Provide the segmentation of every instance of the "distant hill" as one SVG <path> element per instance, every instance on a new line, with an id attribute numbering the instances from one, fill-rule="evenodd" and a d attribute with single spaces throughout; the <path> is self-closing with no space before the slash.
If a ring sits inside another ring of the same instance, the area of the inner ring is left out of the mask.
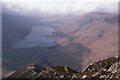
<path id="1" fill-rule="evenodd" d="M 72 43 L 81 43 L 87 48 L 91 50 L 91 52 L 88 59 L 88 55 L 86 55 L 85 59 L 82 61 L 84 61 L 83 64 L 85 64 L 89 63 L 89 61 L 93 62 L 100 59 L 105 58 L 112 56 L 116 56 L 118 53 L 118 35 L 118 15 L 114 14 L 105 13 L 99 12 L 90 12 L 81 16 L 75 17 L 67 22 L 66 21 L 66 25 L 60 27 L 62 28 L 60 29 L 59 30 L 65 34 L 67 35 L 63 36 L 62 37 L 62 38 L 58 36 L 56 40 L 57 43 L 62 45 L 66 45 Z"/>
<path id="2" fill-rule="evenodd" d="M 20 40 L 24 39 L 30 32 L 32 29 L 32 27 L 35 21 L 36 20 L 32 18 L 27 16 L 17 14 L 11 13 L 8 14 L 8 13 L 3 10 L 2 19 L 2 31 L 3 39 L 2 37 L 3 41 L 3 48 L 9 48 L 15 43 Z"/>

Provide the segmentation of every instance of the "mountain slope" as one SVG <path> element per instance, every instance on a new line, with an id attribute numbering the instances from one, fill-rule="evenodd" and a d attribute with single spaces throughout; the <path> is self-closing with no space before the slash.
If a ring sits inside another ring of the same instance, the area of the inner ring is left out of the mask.
<path id="1" fill-rule="evenodd" d="M 56 40 L 57 43 L 61 45 L 66 45 L 72 43 L 82 43 L 83 45 L 91 50 L 91 54 L 89 54 L 89 60 L 87 54 L 83 61 L 83 65 L 85 65 L 90 62 L 89 61 L 93 62 L 100 59 L 105 58 L 112 56 L 117 56 L 118 46 L 118 16 L 115 14 L 104 13 L 98 12 L 90 12 L 76 18 L 68 22 L 67 22 L 65 26 L 61 26 L 61 27 L 60 31 L 68 35 L 66 35 L 61 38 L 62 37 L 57 37 Z"/>
<path id="2" fill-rule="evenodd" d="M 27 16 L 11 13 L 9 13 L 9 14 L 3 10 L 2 17 L 2 29 L 3 27 L 2 31 L 3 37 L 2 36 L 3 42 L 3 49 L 6 48 L 11 48 L 13 44 L 20 40 L 24 39 L 30 32 L 32 29 L 32 27 L 34 23 L 35 18 L 34 20 L 33 18 Z"/>

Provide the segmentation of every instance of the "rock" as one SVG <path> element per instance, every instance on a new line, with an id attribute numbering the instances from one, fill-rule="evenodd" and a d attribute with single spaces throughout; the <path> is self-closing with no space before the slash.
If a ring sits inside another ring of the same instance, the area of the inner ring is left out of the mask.
<path id="1" fill-rule="evenodd" d="M 37 64 L 30 64 L 26 66 L 21 69 L 18 70 L 8 77 L 9 78 L 34 78 L 38 73 L 39 72 L 43 70 L 44 68 L 41 67 Z"/>
<path id="2" fill-rule="evenodd" d="M 101 60 L 97 62 L 93 63 L 91 63 L 83 70 L 79 72 L 76 71 L 70 68 L 65 66 L 66 67 L 60 66 L 53 66 L 45 68 L 40 67 L 38 64 L 32 64 L 28 65 L 25 67 L 15 72 L 5 79 L 14 78 L 30 78 L 32 80 L 43 80 L 43 78 L 48 78 L 53 80 L 53 77 L 56 80 L 60 80 L 61 78 L 65 79 L 67 78 L 73 80 L 75 79 L 80 80 L 102 80 L 100 79 L 105 80 L 120 80 L 120 68 L 118 68 L 120 65 L 120 59 L 112 57 L 109 57 L 111 58 Z"/>
<path id="3" fill-rule="evenodd" d="M 111 58 L 101 60 L 92 64 L 87 65 L 87 67 L 82 71 L 83 72 L 79 74 L 84 75 L 85 75 L 90 79 L 100 79 L 105 80 L 103 79 L 108 80 L 113 79 L 111 80 L 115 79 L 119 79 L 120 77 L 120 69 L 118 68 L 120 65 L 120 60 L 118 58 L 110 57 Z M 83 79 L 83 77 L 78 77 L 81 78 Z"/>

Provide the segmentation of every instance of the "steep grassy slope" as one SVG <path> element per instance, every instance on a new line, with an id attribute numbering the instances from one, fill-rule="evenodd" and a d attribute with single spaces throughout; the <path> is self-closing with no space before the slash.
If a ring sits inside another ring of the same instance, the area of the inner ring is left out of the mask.
<path id="1" fill-rule="evenodd" d="M 35 20 L 31 18 L 26 16 L 14 14 L 7 14 L 7 12 L 3 12 L 2 21 L 3 32 L 2 30 L 3 33 L 2 36 L 3 34 L 3 48 L 9 48 L 16 42 L 25 38 L 30 32 L 35 21 L 33 21 Z"/>
<path id="2" fill-rule="evenodd" d="M 83 63 L 84 65 L 90 62 L 90 61 L 93 62 L 100 59 L 105 58 L 112 56 L 116 56 L 118 52 L 117 53 L 118 49 L 118 16 L 114 14 L 103 13 L 97 12 L 91 12 L 78 17 L 73 20 L 69 21 L 65 26 L 61 26 L 61 27 L 60 31 L 67 35 L 61 37 L 57 37 L 56 40 L 56 41 L 58 44 L 65 45 L 72 43 L 82 43 L 83 45 L 91 50 L 91 55 L 90 53 L 89 58 L 87 54 L 86 56 Z"/>
<path id="3" fill-rule="evenodd" d="M 29 48 L 13 49 L 9 49 L 4 51 L 3 54 L 3 69 L 14 70 L 20 68 L 20 67 L 25 65 L 26 64 L 33 63 L 37 63 L 44 67 L 54 65 L 61 65 L 65 66 L 65 65 L 77 70 L 82 68 L 82 65 L 81 64 L 84 54 L 86 54 L 90 53 L 90 50 L 82 45 L 83 44 L 71 44 L 64 46 L 65 47 L 61 46 L 52 48 L 53 47 L 49 48 L 51 47 L 45 48 L 37 47 L 33 48 Z"/>

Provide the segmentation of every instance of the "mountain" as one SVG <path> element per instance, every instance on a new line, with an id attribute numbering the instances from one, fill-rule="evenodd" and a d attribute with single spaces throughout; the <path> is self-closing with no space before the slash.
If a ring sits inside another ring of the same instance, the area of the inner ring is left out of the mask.
<path id="1" fill-rule="evenodd" d="M 66 25 L 60 27 L 62 28 L 58 30 L 64 34 L 62 37 L 57 36 L 56 41 L 59 44 L 65 46 L 63 45 L 67 45 L 71 43 L 80 43 L 84 45 L 87 48 L 91 50 L 91 52 L 90 54 L 85 56 L 83 62 L 84 60 L 83 65 L 84 65 L 90 62 L 89 61 L 93 62 L 105 58 L 112 56 L 117 56 L 118 46 L 118 18 L 117 14 L 112 14 L 100 12 L 90 12 L 80 16 L 78 16 L 67 22 Z"/>
<path id="2" fill-rule="evenodd" d="M 33 63 L 38 63 L 43 67 L 56 65 L 68 66 L 73 69 L 79 70 L 91 62 L 93 63 L 94 62 L 102 59 L 105 58 L 118 55 L 117 53 L 118 45 L 117 47 L 118 41 L 118 28 L 117 24 L 118 16 L 115 14 L 104 13 L 96 12 L 90 12 L 80 16 L 72 16 L 70 19 L 66 18 L 62 21 L 63 16 L 61 18 L 57 20 L 57 16 L 51 20 L 51 18 L 47 19 L 47 18 L 38 19 L 38 20 L 35 25 L 45 25 L 54 28 L 55 32 L 53 32 L 51 36 L 47 36 L 51 38 L 52 38 L 55 43 L 59 45 L 55 46 L 45 47 L 38 46 L 34 46 L 30 48 L 21 48 L 11 49 L 7 49 L 3 51 L 3 66 L 9 70 L 17 69 L 26 64 Z M 7 28 L 5 25 L 7 24 L 3 24 L 3 44 L 7 45 L 7 42 L 11 44 L 20 42 L 21 38 L 24 42 L 24 38 L 28 40 L 27 42 L 21 43 L 19 44 L 22 45 L 28 46 L 29 45 L 24 44 L 28 42 L 31 43 L 29 41 L 33 40 L 32 44 L 36 43 L 38 41 L 39 43 L 39 40 L 35 41 L 34 39 L 34 35 L 38 35 L 36 36 L 38 40 L 38 37 L 39 31 L 35 32 L 33 31 L 31 34 L 29 33 L 31 28 L 24 27 L 23 23 L 24 24 L 28 24 L 18 20 L 14 17 L 13 16 L 13 20 L 8 20 L 11 18 L 4 16 L 3 17 L 3 21 L 6 23 L 10 21 L 10 23 L 13 22 L 12 26 L 10 28 L 8 24 Z M 14 21 L 18 21 L 20 25 L 18 26 L 20 27 L 14 26 L 15 25 Z M 26 19 L 28 18 L 24 17 L 20 17 L 23 19 L 27 21 Z M 25 61 L 20 61 L 18 60 L 22 58 Z M 33 35 L 33 38 L 28 34 Z M 18 15 L 17 18 L 19 18 Z M 28 39 L 31 38 L 31 40 Z M 28 23 L 29 25 L 29 20 Z M 37 34 L 32 34 L 35 33 Z"/>
<path id="3" fill-rule="evenodd" d="M 82 67 L 81 63 L 83 58 L 82 58 L 85 54 L 90 53 L 90 50 L 81 44 L 79 44 L 71 43 L 71 44 L 64 46 L 53 46 L 46 48 L 38 47 L 30 48 L 26 48 L 12 49 L 8 49 L 3 52 L 3 68 L 8 69 L 6 70 L 10 71 L 8 70 L 13 71 L 17 69 L 26 64 L 32 63 L 36 63 L 42 66 L 43 67 L 56 65 L 69 66 L 71 68 L 78 70 L 82 68 Z"/>
<path id="4" fill-rule="evenodd" d="M 34 25 L 35 19 L 34 18 L 23 15 L 13 13 L 9 13 L 4 10 L 2 12 L 2 33 L 3 37 L 2 35 L 3 43 L 3 49 L 7 48 L 11 48 L 13 45 L 15 43 L 20 40 L 24 39 L 30 32 L 32 29 L 33 23 Z"/>
<path id="5" fill-rule="evenodd" d="M 14 78 L 18 79 L 20 78 L 24 79 L 22 78 L 33 80 L 38 80 L 49 79 L 47 78 L 52 79 L 59 80 L 64 79 L 68 79 L 70 80 L 74 78 L 74 79 L 81 80 L 102 80 L 100 79 L 105 80 L 119 80 L 120 78 L 120 67 L 119 69 L 120 63 L 120 59 L 114 57 L 110 57 L 110 58 L 100 60 L 100 61 L 94 63 L 90 63 L 86 68 L 81 71 L 77 71 L 73 70 L 68 67 L 64 66 L 53 66 L 45 68 L 43 68 L 36 64 L 32 64 L 28 65 L 25 67 L 14 72 L 8 76 L 7 75 L 5 79 L 2 80 L 16 79 Z"/>

